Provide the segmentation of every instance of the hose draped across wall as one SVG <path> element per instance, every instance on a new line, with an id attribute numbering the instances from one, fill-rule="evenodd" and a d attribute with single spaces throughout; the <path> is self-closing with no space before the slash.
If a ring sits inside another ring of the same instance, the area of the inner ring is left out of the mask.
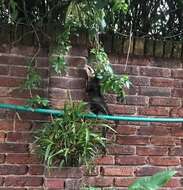
<path id="1" fill-rule="evenodd" d="M 138 122 L 173 122 L 171 123 L 182 122 L 183 124 L 183 118 L 159 118 L 145 117 L 127 116 L 106 115 L 104 115 L 86 114 L 82 115 L 81 116 L 81 117 L 91 119 L 102 119 L 114 121 L 121 121 Z M 50 115 L 62 116 L 64 115 L 64 111 L 62 110 L 48 109 L 34 108 L 36 109 L 26 106 L 22 106 L 11 104 L 0 104 L 0 109 L 8 109 L 18 111 L 27 112 L 31 112 Z"/>

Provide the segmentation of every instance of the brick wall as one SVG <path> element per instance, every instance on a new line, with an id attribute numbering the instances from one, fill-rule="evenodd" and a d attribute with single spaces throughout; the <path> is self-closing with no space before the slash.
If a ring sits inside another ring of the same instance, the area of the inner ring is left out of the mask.
<path id="1" fill-rule="evenodd" d="M 172 168 L 178 171 L 177 175 L 167 184 L 166 190 L 179 190 L 183 189 L 182 185 L 183 169 L 182 171 L 183 159 L 183 151 L 182 147 L 183 129 L 181 123 L 153 123 L 131 122 L 120 122 L 116 129 L 118 133 L 114 136 L 109 135 L 114 143 L 108 145 L 108 154 L 96 160 L 96 166 L 93 172 L 89 174 L 83 169 L 79 168 L 65 168 L 63 169 L 53 168 L 48 172 L 43 163 L 32 149 L 32 144 L 34 137 L 34 129 L 40 127 L 42 122 L 49 118 L 38 114 L 24 113 L 17 113 L 7 110 L 0 110 L 0 189 L 38 190 L 41 189 L 65 189 L 72 190 L 77 189 L 81 180 L 86 184 L 106 188 L 111 187 L 115 187 L 120 190 L 126 190 L 128 185 L 135 179 L 142 176 L 151 175 L 156 172 L 168 168 Z M 119 51 L 119 41 L 115 41 L 118 52 L 110 50 L 111 44 L 107 41 L 106 48 L 110 54 L 111 63 L 116 73 L 129 75 L 133 85 L 127 93 L 128 95 L 123 103 L 116 102 L 116 96 L 112 94 L 106 95 L 106 100 L 112 113 L 116 114 L 127 115 L 159 117 L 179 117 L 183 116 L 182 106 L 183 86 L 183 64 L 180 58 L 181 54 L 173 49 L 167 54 L 165 50 L 167 45 L 163 45 L 163 50 L 156 47 L 161 47 L 161 43 L 152 48 L 141 40 L 135 40 L 128 64 L 125 71 L 125 64 L 126 58 L 125 51 Z M 76 45 L 72 50 L 67 59 L 69 67 L 67 76 L 63 77 L 54 74 L 50 69 L 48 62 L 48 53 L 46 49 L 42 49 L 38 57 L 38 69 L 43 77 L 42 87 L 34 92 L 49 98 L 52 106 L 59 108 L 63 107 L 63 103 L 68 97 L 68 91 L 75 100 L 85 99 L 85 75 L 83 68 L 87 60 L 87 50 L 81 45 Z M 35 50 L 33 47 L 21 46 L 10 48 L 6 45 L 2 44 L 0 48 L 0 103 L 25 104 L 25 99 L 29 97 L 29 93 L 25 91 L 21 92 L 19 88 L 26 76 L 27 65 L 26 64 L 27 57 L 31 56 Z M 124 41 L 122 48 L 125 48 L 127 42 Z"/>

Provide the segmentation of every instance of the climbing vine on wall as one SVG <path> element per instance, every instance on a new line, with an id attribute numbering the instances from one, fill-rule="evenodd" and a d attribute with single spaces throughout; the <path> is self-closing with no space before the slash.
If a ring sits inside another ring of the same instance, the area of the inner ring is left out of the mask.
<path id="1" fill-rule="evenodd" d="M 100 79 L 103 92 L 114 92 L 120 97 L 124 97 L 124 88 L 129 87 L 130 83 L 127 76 L 118 76 L 113 73 L 108 57 L 104 50 L 99 38 L 100 33 L 104 31 L 106 27 L 106 21 L 107 17 L 106 13 L 107 9 L 111 9 L 113 11 L 117 13 L 122 12 L 124 15 L 127 11 L 127 5 L 124 0 L 117 0 L 93 1 L 83 0 L 61 1 L 56 3 L 55 6 L 63 13 L 57 14 L 58 21 L 53 14 L 56 8 L 50 9 L 50 13 L 45 13 L 45 17 L 49 20 L 45 21 L 44 16 L 40 21 L 40 15 L 35 14 L 41 13 L 42 9 L 35 4 L 34 8 L 38 11 L 36 12 L 30 12 L 33 10 L 29 10 L 28 5 L 29 4 L 33 6 L 30 2 L 24 1 L 20 2 L 15 0 L 12 0 L 7 3 L 4 1 L 1 2 L 1 8 L 5 7 L 6 11 L 0 12 L 6 17 L 8 14 L 8 19 L 10 24 L 17 24 L 15 25 L 23 24 L 31 27 L 34 34 L 36 38 L 38 46 L 38 50 L 33 57 L 30 62 L 31 66 L 28 67 L 28 71 L 27 78 L 24 84 L 24 88 L 30 91 L 31 98 L 34 98 L 34 105 L 36 100 L 40 106 L 40 96 L 32 97 L 32 90 L 40 86 L 41 79 L 36 70 L 36 56 L 37 56 L 41 46 L 37 30 L 45 23 L 49 26 L 56 24 L 57 28 L 54 32 L 54 36 L 51 47 L 50 52 L 50 63 L 52 67 L 55 72 L 62 75 L 66 74 L 67 70 L 67 65 L 65 61 L 65 57 L 68 53 L 71 46 L 70 35 L 77 34 L 81 31 L 84 31 L 88 36 L 90 45 L 93 49 L 90 52 L 93 58 L 90 63 L 95 73 L 95 77 Z M 61 15 L 64 16 L 60 19 Z M 5 13 L 7 10 L 7 15 Z"/>

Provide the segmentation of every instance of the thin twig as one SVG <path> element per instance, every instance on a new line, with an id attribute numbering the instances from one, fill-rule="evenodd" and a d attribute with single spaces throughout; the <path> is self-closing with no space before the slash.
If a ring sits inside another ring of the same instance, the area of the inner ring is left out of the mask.
<path id="1" fill-rule="evenodd" d="M 131 46 L 132 36 L 132 26 L 134 25 L 131 24 L 130 32 L 129 39 L 129 43 L 127 55 L 126 60 L 125 67 L 124 71 L 126 71 L 128 63 L 130 52 L 131 48 L 130 50 Z"/>
<path id="2" fill-rule="evenodd" d="M 33 24 L 31 22 L 31 26 L 33 30 L 37 40 L 38 44 L 38 48 L 36 52 L 31 59 L 31 62 L 36 58 L 40 51 L 41 47 L 40 40 L 37 32 Z"/>

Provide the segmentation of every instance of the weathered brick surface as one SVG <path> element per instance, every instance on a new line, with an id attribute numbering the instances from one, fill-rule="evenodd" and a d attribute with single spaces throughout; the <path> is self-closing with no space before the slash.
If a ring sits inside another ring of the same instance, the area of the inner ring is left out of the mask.
<path id="1" fill-rule="evenodd" d="M 19 117 L 13 113 L 0 110 L 0 190 L 54 190 L 59 189 L 74 190 L 78 190 L 82 182 L 87 185 L 101 187 L 105 190 L 109 187 L 115 187 L 121 190 L 127 190 L 127 186 L 131 184 L 134 180 L 140 177 L 150 175 L 168 168 L 175 168 L 178 172 L 176 176 L 169 182 L 163 190 L 182 190 L 183 166 L 183 128 L 181 123 L 154 123 L 132 122 L 122 122 L 114 129 L 118 132 L 114 135 L 108 134 L 114 142 L 107 146 L 106 155 L 100 157 L 95 160 L 96 165 L 93 171 L 88 172 L 85 168 L 52 168 L 48 171 L 45 167 L 42 160 L 32 150 L 32 143 L 34 139 L 34 130 L 41 127 L 40 123 L 48 118 L 38 114 L 26 113 L 19 113 Z M 166 58 L 156 58 L 162 55 L 162 49 L 153 50 L 150 46 L 144 51 L 144 42 L 140 39 L 135 41 L 133 50 L 134 56 L 130 56 L 127 66 L 125 66 L 127 57 L 118 52 L 121 55 L 110 54 L 110 58 L 115 74 L 128 74 L 133 85 L 126 92 L 127 95 L 124 102 L 117 102 L 116 95 L 112 94 L 106 95 L 106 100 L 109 106 L 111 113 L 115 114 L 136 116 L 140 115 L 148 117 L 183 117 L 182 99 L 183 95 L 183 76 L 182 61 L 178 59 L 169 58 L 168 50 L 166 46 L 164 53 Z M 47 50 L 41 50 L 37 62 L 37 70 L 43 78 L 42 85 L 39 89 L 32 91 L 33 95 L 38 94 L 49 98 L 53 107 L 61 109 L 70 95 L 73 100 L 82 100 L 87 98 L 85 93 L 86 81 L 86 73 L 83 68 L 87 62 L 87 56 L 88 52 L 86 48 L 81 45 L 73 47 L 66 59 L 68 67 L 67 73 L 64 77 L 56 74 L 52 71 L 48 62 Z M 26 77 L 27 69 L 27 61 L 31 56 L 35 49 L 31 47 L 15 47 L 10 50 L 4 46 L 0 50 L 0 102 L 4 103 L 25 104 L 25 100 L 30 97 L 30 93 L 25 90 L 20 92 L 19 87 Z M 147 57 L 155 54 L 156 57 Z M 155 48 L 159 45 L 155 42 Z M 107 42 L 106 46 L 112 43 Z M 108 50 L 113 51 L 108 46 Z M 146 57 L 142 55 L 146 52 Z M 129 43 L 125 41 L 126 46 Z"/>

